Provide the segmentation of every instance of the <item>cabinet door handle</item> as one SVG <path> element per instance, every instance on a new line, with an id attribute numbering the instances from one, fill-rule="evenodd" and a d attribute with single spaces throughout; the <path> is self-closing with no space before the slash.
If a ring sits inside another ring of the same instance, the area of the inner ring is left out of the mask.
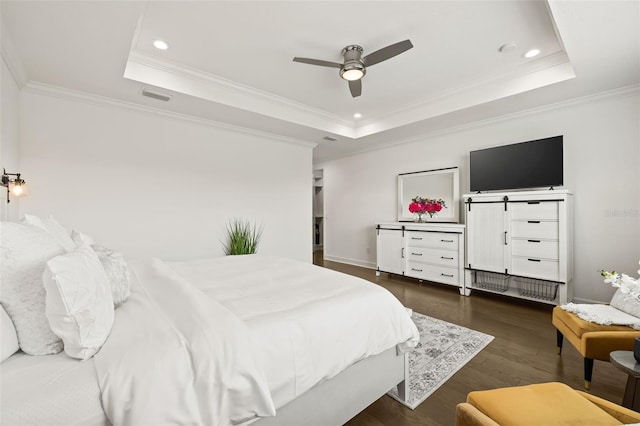
<path id="1" fill-rule="evenodd" d="M 535 262 L 541 262 L 541 260 L 540 259 L 536 259 L 528 258 L 528 261 Z"/>
<path id="2" fill-rule="evenodd" d="M 441 273 L 441 276 L 449 277 L 453 278 L 455 276 L 452 274 L 447 274 Z"/>
<path id="3" fill-rule="evenodd" d="M 541 222 L 538 220 L 529 220 L 526 222 L 533 224 L 538 224 Z"/>
<path id="4" fill-rule="evenodd" d="M 452 243 L 455 241 L 453 240 L 449 240 L 441 239 L 441 242 L 447 242 Z"/>
<path id="5" fill-rule="evenodd" d="M 412 240 L 422 240 L 422 237 L 411 237 Z"/>
<path id="6" fill-rule="evenodd" d="M 424 270 L 421 269 L 411 268 L 413 271 L 421 272 Z"/>
<path id="7" fill-rule="evenodd" d="M 455 259 L 453 257 L 449 257 L 441 256 L 441 259 L 451 260 Z"/>
<path id="8" fill-rule="evenodd" d="M 416 253 L 412 252 L 411 254 L 415 256 L 421 256 L 424 254 L 420 253 Z"/>
<path id="9" fill-rule="evenodd" d="M 507 231 L 505 231 L 504 234 L 504 245 L 508 245 L 507 238 Z"/>
<path id="10" fill-rule="evenodd" d="M 404 253 L 405 249 L 403 247 L 401 250 L 401 258 L 405 258 L 405 254 Z"/>
<path id="11" fill-rule="evenodd" d="M 539 243 L 542 241 L 540 240 L 536 240 L 531 239 L 527 240 L 528 242 L 535 243 Z"/>

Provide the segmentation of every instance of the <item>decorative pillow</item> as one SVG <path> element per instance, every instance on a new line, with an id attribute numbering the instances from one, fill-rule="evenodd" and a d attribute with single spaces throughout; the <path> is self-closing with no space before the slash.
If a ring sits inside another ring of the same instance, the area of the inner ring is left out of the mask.
<path id="1" fill-rule="evenodd" d="M 68 230 L 61 225 L 50 215 L 48 219 L 43 219 L 37 216 L 29 214 L 25 214 L 24 217 L 23 222 L 40 228 L 50 233 L 51 235 L 67 252 L 75 250 L 76 245 L 72 239 Z"/>
<path id="2" fill-rule="evenodd" d="M 113 301 L 105 272 L 97 256 L 90 246 L 84 244 L 74 252 L 58 256 L 48 261 L 42 278 L 46 292 L 46 315 L 52 330 L 63 340 L 65 353 L 71 357 L 85 360 L 90 358 L 102 347 L 112 328 L 114 317 Z"/>
<path id="3" fill-rule="evenodd" d="M 71 238 L 76 247 L 78 247 L 85 243 L 89 245 L 93 245 L 95 243 L 94 242 L 93 238 L 85 234 L 75 230 L 72 230 L 71 234 Z"/>
<path id="4" fill-rule="evenodd" d="M 102 246 L 93 244 L 92 248 L 96 253 L 105 271 L 107 276 L 114 305 L 117 308 L 127 300 L 130 295 L 130 277 L 128 267 L 123 255 Z"/>
<path id="5" fill-rule="evenodd" d="M 96 253 L 106 273 L 110 286 L 112 297 L 116 308 L 126 301 L 130 294 L 130 277 L 128 267 L 123 255 L 119 253 L 102 246 L 95 244 L 93 238 L 83 233 L 73 230 L 70 236 L 77 246 L 84 244 L 89 244 Z"/>
<path id="6" fill-rule="evenodd" d="M 634 297 L 628 294 L 622 293 L 619 288 L 614 294 L 610 302 L 611 306 L 616 308 L 619 310 L 636 317 L 640 318 L 640 301 Z"/>
<path id="7" fill-rule="evenodd" d="M 23 223 L 0 222 L 0 262 L 2 266 L 0 270 L 0 302 L 13 322 L 17 335 L 20 347 L 25 353 L 32 355 L 42 355 L 58 353 L 62 350 L 62 342 L 52 331 L 48 323 L 45 312 L 45 292 L 42 282 L 42 275 L 47 261 L 53 257 L 65 252 L 64 248 L 57 243 L 50 234 L 34 226 Z"/>
<path id="8" fill-rule="evenodd" d="M 20 349 L 15 328 L 11 319 L 0 304 L 0 362 L 1 362 L 8 358 Z"/>

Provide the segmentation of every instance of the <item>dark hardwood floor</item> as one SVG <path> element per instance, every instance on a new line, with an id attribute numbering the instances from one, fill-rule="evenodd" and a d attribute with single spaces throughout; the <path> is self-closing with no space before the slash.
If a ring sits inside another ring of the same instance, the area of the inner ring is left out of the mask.
<path id="1" fill-rule="evenodd" d="M 350 426 L 453 425 L 456 404 L 465 401 L 468 392 L 472 391 L 553 381 L 563 382 L 575 389 L 583 390 L 583 359 L 571 344 L 565 341 L 562 356 L 557 355 L 555 328 L 551 324 L 552 306 L 474 291 L 470 297 L 461 296 L 455 287 L 425 282 L 387 274 L 376 278 L 374 270 L 335 262 L 323 261 L 322 251 L 314 253 L 315 264 L 363 278 L 386 288 L 406 306 L 417 312 L 457 324 L 495 336 L 494 340 L 415 410 L 411 410 L 385 395 L 346 424 Z M 627 376 L 607 362 L 595 361 L 591 393 L 615 403 L 621 403 Z"/>

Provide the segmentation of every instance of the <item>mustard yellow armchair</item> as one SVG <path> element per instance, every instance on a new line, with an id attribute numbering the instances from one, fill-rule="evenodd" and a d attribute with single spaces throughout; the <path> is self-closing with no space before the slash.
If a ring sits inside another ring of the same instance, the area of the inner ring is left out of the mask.
<path id="1" fill-rule="evenodd" d="M 640 413 L 636 412 L 595 396 L 573 389 L 562 383 L 553 382 L 523 386 L 471 392 L 467 395 L 467 402 L 458 404 L 456 408 L 455 426 L 503 426 L 524 425 L 539 426 L 582 425 L 601 426 L 640 423 Z"/>
<path id="2" fill-rule="evenodd" d="M 616 350 L 633 350 L 635 337 L 640 336 L 640 332 L 630 327 L 614 325 L 601 325 L 585 321 L 574 314 L 566 311 L 557 306 L 553 309 L 552 324 L 557 328 L 557 339 L 558 353 L 561 354 L 563 343 L 563 338 L 567 339 L 578 351 L 584 358 L 584 384 L 586 389 L 590 389 L 594 360 L 600 360 L 609 362 L 609 353 Z"/>

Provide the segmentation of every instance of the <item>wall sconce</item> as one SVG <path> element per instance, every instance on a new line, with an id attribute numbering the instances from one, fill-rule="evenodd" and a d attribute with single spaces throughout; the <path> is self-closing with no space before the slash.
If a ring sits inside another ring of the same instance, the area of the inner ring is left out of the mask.
<path id="1" fill-rule="evenodd" d="M 11 202 L 10 201 L 10 193 L 17 197 L 27 194 L 27 188 L 24 180 L 20 178 L 20 173 L 7 173 L 3 167 L 3 173 L 1 179 L 0 186 L 3 186 L 7 188 L 7 203 Z M 11 178 L 10 176 L 15 176 L 15 178 Z"/>

